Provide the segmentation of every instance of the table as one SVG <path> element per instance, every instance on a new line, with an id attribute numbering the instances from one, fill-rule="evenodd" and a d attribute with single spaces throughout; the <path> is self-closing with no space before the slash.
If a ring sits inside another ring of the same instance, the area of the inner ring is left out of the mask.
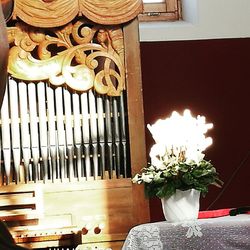
<path id="1" fill-rule="evenodd" d="M 124 243 L 122 250 L 179 250 L 207 250 L 211 249 L 213 250 L 220 249 L 232 250 L 241 249 L 250 250 L 250 214 L 241 214 L 236 216 L 228 216 L 216 218 L 202 219 L 191 221 L 186 221 L 175 223 L 170 223 L 166 221 L 138 225 L 131 229 Z"/>

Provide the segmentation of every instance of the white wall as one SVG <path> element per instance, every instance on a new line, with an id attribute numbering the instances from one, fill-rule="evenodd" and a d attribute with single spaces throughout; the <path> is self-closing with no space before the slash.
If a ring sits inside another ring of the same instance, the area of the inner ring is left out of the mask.
<path id="1" fill-rule="evenodd" d="M 154 22 L 140 23 L 140 41 L 160 41 L 183 40 L 217 39 L 218 38 L 241 38 L 250 37 L 250 0 L 182 0 L 183 6 L 183 21 L 169 22 Z"/>

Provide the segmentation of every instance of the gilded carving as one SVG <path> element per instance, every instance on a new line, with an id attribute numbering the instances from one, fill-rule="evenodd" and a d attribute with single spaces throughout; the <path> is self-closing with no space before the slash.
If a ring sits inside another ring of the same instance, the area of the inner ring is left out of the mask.
<path id="1" fill-rule="evenodd" d="M 121 28 L 101 27 L 88 24 L 82 19 L 60 28 L 55 28 L 48 30 L 35 28 L 22 23 L 17 23 L 15 27 L 8 27 L 8 38 L 10 46 L 8 71 L 14 77 L 23 80 L 35 81 L 48 80 L 53 86 L 66 85 L 70 88 L 79 91 L 86 91 L 93 87 L 98 93 L 116 96 L 123 90 L 125 85 L 124 56 L 123 37 Z"/>

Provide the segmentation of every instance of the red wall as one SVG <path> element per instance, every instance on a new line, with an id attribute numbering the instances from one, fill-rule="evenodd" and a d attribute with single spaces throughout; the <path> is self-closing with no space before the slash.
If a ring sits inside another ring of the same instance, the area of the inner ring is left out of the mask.
<path id="1" fill-rule="evenodd" d="M 250 205 L 250 86 L 250 39 L 225 39 L 221 40 L 186 41 L 141 43 L 141 52 L 143 87 L 145 119 L 145 123 L 154 123 L 157 119 L 169 116 L 174 109 L 181 112 L 186 108 L 190 109 L 195 116 L 199 114 L 206 116 L 208 122 L 213 122 L 214 128 L 207 134 L 213 138 L 213 145 L 206 150 L 206 160 L 210 159 L 220 174 L 221 179 L 225 182 L 223 190 L 212 186 L 206 197 L 201 199 L 201 209 L 206 210 L 207 208 L 214 209 Z M 158 199 L 150 200 L 151 220 L 156 221 L 163 219 L 160 203 Z M 146 129 L 147 152 L 153 143 L 150 133 Z M 228 183 L 234 172 L 241 165 L 229 185 Z M 210 207 L 217 197 L 219 199 Z"/>

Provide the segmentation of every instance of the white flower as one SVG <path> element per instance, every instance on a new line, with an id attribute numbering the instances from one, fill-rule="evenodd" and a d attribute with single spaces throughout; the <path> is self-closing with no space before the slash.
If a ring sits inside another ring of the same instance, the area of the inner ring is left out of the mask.
<path id="1" fill-rule="evenodd" d="M 179 165 L 175 165 L 175 169 L 174 169 L 176 172 L 179 171 L 180 168 Z"/>
<path id="2" fill-rule="evenodd" d="M 165 154 L 166 153 L 166 149 L 164 145 L 160 144 L 154 144 L 151 149 L 149 155 L 151 159 L 151 163 L 155 168 L 160 169 L 165 169 L 165 167 L 164 163 L 161 159 Z"/>
<path id="3" fill-rule="evenodd" d="M 142 183 L 142 182 L 141 178 L 139 174 L 137 174 L 133 177 L 132 182 L 134 183 L 138 183 L 138 184 Z"/>
<path id="4" fill-rule="evenodd" d="M 142 173 L 141 180 L 142 178 L 143 182 L 148 183 L 152 182 L 153 178 L 153 174 L 148 174 Z"/>
<path id="5" fill-rule="evenodd" d="M 205 155 L 202 153 L 198 151 L 187 150 L 186 153 L 186 161 L 188 164 L 192 162 L 193 161 L 197 164 L 199 164 L 200 161 L 202 161 Z"/>
<path id="6" fill-rule="evenodd" d="M 182 116 L 174 111 L 170 117 L 164 120 L 158 120 L 154 125 L 147 125 L 156 143 L 152 147 L 149 154 L 152 163 L 143 168 L 140 173 L 135 176 L 132 181 L 139 184 L 143 183 L 147 186 L 145 190 L 147 196 L 151 197 L 155 196 L 161 198 L 165 196 L 164 192 L 159 192 L 158 186 L 161 191 L 166 190 L 168 197 L 172 195 L 176 189 L 177 186 L 181 185 L 180 189 L 192 188 L 199 189 L 204 185 L 215 184 L 219 186 L 221 184 L 214 167 L 207 161 L 201 162 L 204 157 L 204 153 L 202 153 L 206 148 L 208 146 L 212 144 L 212 138 L 204 136 L 208 129 L 212 128 L 212 124 L 205 124 L 205 116 L 192 117 L 190 110 L 185 110 Z M 192 175 L 196 171 L 196 167 L 202 166 L 201 170 L 201 175 L 194 174 L 193 179 L 187 187 L 186 181 L 187 183 L 186 175 L 182 173 L 188 172 Z M 207 178 L 208 171 L 211 171 L 212 178 L 206 183 L 203 178 Z M 205 187 L 203 192 L 206 193 Z"/>
<path id="7" fill-rule="evenodd" d="M 173 157 L 169 158 L 169 160 L 168 165 L 171 166 L 176 165 L 178 162 L 178 158 L 174 157 Z"/>
<path id="8" fill-rule="evenodd" d="M 164 144 L 156 144 L 158 143 L 154 144 L 151 148 L 149 155 L 151 157 L 153 157 L 160 156 L 160 157 L 164 156 L 166 152 L 166 148 Z"/>
<path id="9" fill-rule="evenodd" d="M 164 164 L 167 165 L 170 163 L 171 159 L 171 157 L 168 157 L 170 156 L 166 154 L 163 158 Z"/>
<path id="10" fill-rule="evenodd" d="M 162 172 L 157 172 L 154 176 L 154 181 L 156 181 L 160 179 L 161 177 Z"/>
<path id="11" fill-rule="evenodd" d="M 184 110 L 182 117 L 178 112 L 174 111 L 170 117 L 164 120 L 160 119 L 152 125 L 147 125 L 155 141 L 157 146 L 153 150 L 152 154 L 156 155 L 157 148 L 158 150 L 157 154 L 163 155 L 162 149 L 168 152 L 171 150 L 177 156 L 183 149 L 187 150 L 191 149 L 195 151 L 204 151 L 208 146 L 212 144 L 212 140 L 210 137 L 206 138 L 205 135 L 206 132 L 213 127 L 213 123 L 205 124 L 205 117 L 198 115 L 196 118 L 192 116 L 190 110 Z"/>
<path id="12" fill-rule="evenodd" d="M 166 167 L 163 161 L 157 158 L 158 157 L 154 157 L 152 158 L 151 159 L 151 164 L 157 169 L 164 170 Z"/>

